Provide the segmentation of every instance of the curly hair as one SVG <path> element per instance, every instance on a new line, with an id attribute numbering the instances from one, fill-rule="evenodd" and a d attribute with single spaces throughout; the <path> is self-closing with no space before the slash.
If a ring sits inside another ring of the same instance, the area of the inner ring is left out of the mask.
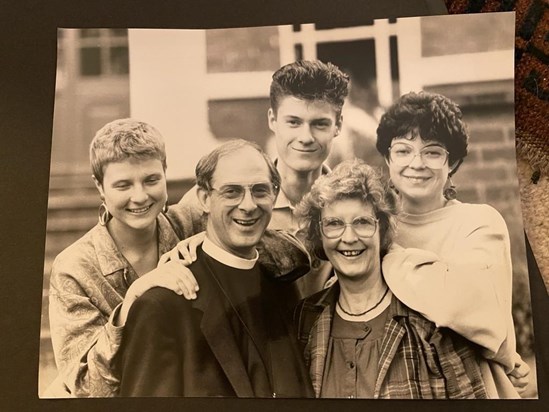
<path id="1" fill-rule="evenodd" d="M 457 104 L 448 98 L 440 94 L 424 92 L 417 93 L 411 92 L 400 97 L 387 111 L 382 117 L 378 126 L 376 148 L 387 159 L 389 155 L 389 149 L 394 138 L 404 137 L 408 135 L 412 138 L 419 136 L 424 140 L 432 140 L 443 144 L 449 152 L 449 165 L 456 165 L 451 174 L 455 173 L 466 155 L 469 135 L 465 124 L 462 120 L 462 113 Z"/>
<path id="2" fill-rule="evenodd" d="M 156 159 L 160 160 L 164 169 L 167 167 L 165 145 L 162 137 L 156 128 L 147 123 L 128 118 L 124 119 L 118 119 L 110 122 L 97 131 L 90 145 L 89 153 L 91 166 L 93 175 L 101 185 L 103 182 L 105 166 L 109 163 L 122 161 L 131 158 L 135 158 L 143 160 L 148 159 Z"/>
<path id="3" fill-rule="evenodd" d="M 300 221 L 300 230 L 304 233 L 309 249 L 320 259 L 327 260 L 322 245 L 322 238 L 319 225 L 322 209 L 336 201 L 346 199 L 358 199 L 373 206 L 375 215 L 379 219 L 380 241 L 380 252 L 382 257 L 388 252 L 393 240 L 396 224 L 396 216 L 399 210 L 399 203 L 396 195 L 382 179 L 377 171 L 362 160 L 355 159 L 342 162 L 329 173 L 318 178 L 313 185 L 310 191 L 302 200 L 296 208 L 296 214 Z"/>
<path id="4" fill-rule="evenodd" d="M 273 162 L 261 148 L 256 143 L 242 139 L 231 139 L 213 150 L 209 153 L 201 158 L 195 169 L 196 179 L 197 186 L 207 191 L 212 189 L 211 182 L 217 166 L 219 159 L 225 156 L 245 148 L 250 148 L 256 151 L 262 156 L 266 163 L 269 170 L 270 180 L 277 195 L 280 189 L 281 179 L 280 175 Z"/>
<path id="5" fill-rule="evenodd" d="M 272 77 L 272 82 L 270 88 L 270 99 L 271 107 L 276 115 L 280 102 L 285 96 L 292 96 L 306 101 L 320 100 L 325 101 L 333 105 L 336 111 L 338 123 L 340 120 L 341 112 L 344 101 L 349 92 L 349 76 L 341 71 L 338 67 L 331 63 L 325 63 L 318 60 L 313 61 L 302 60 L 285 65 L 277 70 Z"/>

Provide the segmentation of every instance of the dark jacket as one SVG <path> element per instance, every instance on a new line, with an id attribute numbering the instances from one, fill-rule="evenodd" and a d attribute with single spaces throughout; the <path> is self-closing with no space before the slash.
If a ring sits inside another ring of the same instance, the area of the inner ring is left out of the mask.
<path id="1" fill-rule="evenodd" d="M 264 305 L 265 324 L 272 367 L 265 368 L 272 371 L 270 377 L 272 393 L 258 395 L 254 392 L 228 319 L 222 293 L 212 277 L 203 251 L 199 249 L 198 258 L 190 268 L 197 279 L 200 289 L 197 300 L 190 301 L 166 289 L 156 288 L 150 290 L 137 299 L 129 313 L 121 349 L 120 365 L 122 374 L 120 396 L 213 396 L 244 397 L 265 396 L 288 397 L 314 397 L 307 369 L 305 365 L 288 317 L 284 311 L 286 288 L 290 285 L 279 283 L 265 273 L 262 279 L 261 298 Z"/>

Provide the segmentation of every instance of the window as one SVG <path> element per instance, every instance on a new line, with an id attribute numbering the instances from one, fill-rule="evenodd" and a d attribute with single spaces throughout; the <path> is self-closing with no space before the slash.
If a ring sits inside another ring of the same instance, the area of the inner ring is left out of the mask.
<path id="1" fill-rule="evenodd" d="M 128 38 L 127 29 L 80 29 L 78 38 L 79 50 L 79 71 L 80 75 L 88 77 L 95 76 L 108 76 L 127 75 L 129 71 Z"/>

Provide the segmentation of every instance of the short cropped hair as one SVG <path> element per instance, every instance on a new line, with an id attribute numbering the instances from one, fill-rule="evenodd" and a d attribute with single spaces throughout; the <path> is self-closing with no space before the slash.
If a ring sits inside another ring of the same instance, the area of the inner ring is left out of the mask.
<path id="1" fill-rule="evenodd" d="M 346 199 L 358 199 L 373 206 L 375 216 L 379 219 L 380 243 L 380 253 L 382 258 L 387 253 L 393 241 L 396 223 L 396 216 L 399 210 L 399 205 L 397 196 L 382 179 L 380 174 L 373 168 L 360 159 L 343 161 L 329 173 L 321 176 L 316 180 L 308 194 L 304 196 L 297 208 L 296 213 L 300 221 L 300 229 L 304 234 L 310 248 L 319 259 L 327 260 L 322 244 L 322 236 L 320 230 L 321 210 L 336 201 Z"/>
<path id="2" fill-rule="evenodd" d="M 331 63 L 325 63 L 318 60 L 313 61 L 301 60 L 284 66 L 279 69 L 273 74 L 270 89 L 270 101 L 272 109 L 276 115 L 280 102 L 285 96 L 292 96 L 300 99 L 309 101 L 320 100 L 325 101 L 333 105 L 337 115 L 337 120 L 340 120 L 341 112 L 344 101 L 349 91 L 349 76 L 341 71 L 338 67 Z"/>
<path id="3" fill-rule="evenodd" d="M 209 192 L 212 188 L 212 179 L 216 169 L 219 159 L 230 154 L 245 148 L 250 148 L 258 152 L 263 158 L 268 166 L 271 182 L 277 196 L 280 189 L 281 179 L 280 175 L 273 162 L 261 148 L 256 143 L 241 139 L 232 139 L 216 148 L 208 154 L 201 158 L 197 165 L 195 170 L 197 186 Z"/>
<path id="4" fill-rule="evenodd" d="M 149 124 L 132 119 L 127 118 L 112 121 L 101 128 L 95 135 L 90 145 L 90 161 L 93 175 L 101 185 L 103 182 L 105 166 L 109 163 L 122 161 L 133 158 L 142 160 L 151 159 L 156 159 L 160 160 L 164 169 L 167 167 L 165 145 L 162 137 L 158 130 Z"/>
<path id="5" fill-rule="evenodd" d="M 469 136 L 466 126 L 462 119 L 462 113 L 458 105 L 450 99 L 440 94 L 424 92 L 417 93 L 412 92 L 402 96 L 393 104 L 381 118 L 377 131 L 377 139 L 376 146 L 378 151 L 387 158 L 389 157 L 389 149 L 394 138 L 404 137 L 410 133 L 412 138 L 419 135 L 422 139 L 435 141 L 443 144 L 449 152 L 449 165 L 460 164 L 466 156 Z M 453 171 L 457 170 L 457 166 Z"/>

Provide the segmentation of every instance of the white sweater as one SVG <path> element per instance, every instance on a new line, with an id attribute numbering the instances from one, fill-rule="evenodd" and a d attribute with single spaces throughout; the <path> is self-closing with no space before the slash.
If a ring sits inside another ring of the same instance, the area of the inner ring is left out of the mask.
<path id="1" fill-rule="evenodd" d="M 516 343 L 512 315 L 512 271 L 509 236 L 505 222 L 499 213 L 489 205 L 467 204 L 455 200 L 447 203 L 446 207 L 425 214 L 415 215 L 403 213 L 399 218 L 396 241 L 403 249 L 395 246 L 383 261 L 383 272 L 389 286 L 395 295 L 409 307 L 421 313 L 439 326 L 447 327 L 451 329 L 484 348 L 484 356 L 503 365 L 507 372 L 511 371 L 519 357 L 516 351 Z"/>

